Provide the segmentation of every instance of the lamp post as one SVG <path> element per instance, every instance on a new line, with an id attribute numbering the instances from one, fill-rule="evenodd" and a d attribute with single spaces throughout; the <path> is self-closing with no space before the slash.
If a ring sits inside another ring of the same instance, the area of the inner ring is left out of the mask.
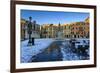
<path id="1" fill-rule="evenodd" d="M 35 29 L 36 21 L 33 21 L 33 28 L 32 29 L 35 36 Z M 34 42 L 34 35 L 32 38 L 32 45 L 36 44 Z"/>
<path id="2" fill-rule="evenodd" d="M 31 23 L 32 17 L 29 17 L 28 30 L 29 39 L 28 44 L 31 45 L 32 44 L 32 40 L 31 36 L 32 32 L 32 21 Z"/>

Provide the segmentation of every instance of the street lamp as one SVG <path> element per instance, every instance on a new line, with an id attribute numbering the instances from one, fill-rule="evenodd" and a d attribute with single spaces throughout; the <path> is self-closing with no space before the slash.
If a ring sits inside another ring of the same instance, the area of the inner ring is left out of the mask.
<path id="1" fill-rule="evenodd" d="M 36 21 L 33 21 L 33 28 L 32 29 L 35 36 L 35 31 Z M 34 45 L 34 35 L 32 38 L 32 45 Z"/>
<path id="2" fill-rule="evenodd" d="M 32 40 L 31 36 L 32 32 L 32 21 L 31 23 L 32 17 L 29 17 L 28 29 L 29 39 L 28 44 L 31 45 L 32 44 Z"/>

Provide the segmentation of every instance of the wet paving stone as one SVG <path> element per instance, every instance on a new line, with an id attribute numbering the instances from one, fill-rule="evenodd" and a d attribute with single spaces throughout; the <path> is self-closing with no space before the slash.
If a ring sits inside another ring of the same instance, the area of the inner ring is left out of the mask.
<path id="1" fill-rule="evenodd" d="M 37 55 L 32 57 L 32 62 L 39 62 L 52 61 L 62 61 L 62 55 L 61 51 L 60 46 L 62 42 L 63 41 L 57 41 L 53 42 L 50 46 L 51 47 L 46 48 L 42 53 L 37 54 Z"/>
<path id="2" fill-rule="evenodd" d="M 56 41 L 54 42 L 47 48 L 42 52 L 36 55 L 31 58 L 31 62 L 41 62 L 56 61 L 63 61 L 68 60 L 66 61 L 75 60 L 88 60 L 89 58 L 89 54 L 85 51 L 88 50 L 89 50 L 89 45 L 85 47 L 74 48 L 76 47 L 72 45 L 74 44 L 72 44 L 68 41 L 66 41 L 62 40 L 64 41 L 59 40 L 61 41 Z"/>

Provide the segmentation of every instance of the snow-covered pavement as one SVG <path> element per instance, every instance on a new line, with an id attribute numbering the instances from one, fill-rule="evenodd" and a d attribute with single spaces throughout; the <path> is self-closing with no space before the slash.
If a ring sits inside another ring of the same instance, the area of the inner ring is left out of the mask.
<path id="1" fill-rule="evenodd" d="M 63 59 L 62 57 L 63 61 L 70 60 L 79 60 L 79 57 L 76 55 L 78 54 L 76 54 L 72 52 L 71 53 L 71 48 L 64 49 L 66 48 L 61 47 L 61 51 L 63 55 Z"/>
<path id="2" fill-rule="evenodd" d="M 74 39 L 76 40 L 71 42 L 71 39 L 61 39 L 63 40 L 59 39 L 61 40 L 57 39 L 50 39 L 44 38 L 46 39 L 35 39 L 35 45 L 31 46 L 28 46 L 28 40 L 22 41 L 21 44 L 21 63 L 37 62 L 52 61 L 58 61 L 62 60 L 60 61 L 64 61 L 68 60 L 66 61 L 75 60 L 85 60 L 89 59 L 89 39 Z M 72 42 L 75 42 L 75 45 L 72 44 Z"/>
<path id="3" fill-rule="evenodd" d="M 35 45 L 31 46 L 28 46 L 28 40 L 22 41 L 21 44 L 21 63 L 28 63 L 30 60 L 32 56 L 37 55 L 37 54 L 42 52 L 42 50 L 43 52 L 45 48 L 46 49 L 50 44 L 54 42 L 54 40 L 52 39 L 35 39 Z"/>
<path id="4" fill-rule="evenodd" d="M 86 45 L 90 46 L 89 45 L 89 39 L 77 39 L 77 42 L 79 43 L 75 43 L 74 49 L 72 46 L 71 44 L 70 46 L 69 39 L 68 39 L 62 43 L 62 46 L 60 46 L 62 54 L 63 54 L 63 58 L 61 58 L 65 61 L 66 60 L 80 60 L 84 58 L 90 59 L 86 56 L 89 55 L 89 48 L 86 50 L 85 51 L 84 53 L 82 49 L 80 50 L 81 52 L 81 55 L 79 55 L 80 52 L 78 52 L 79 48 L 78 49 L 78 45 L 81 46 L 79 45 L 83 46 L 80 48 L 84 47 L 86 48 L 82 48 L 85 49 L 87 48 L 84 46 L 88 46 Z M 73 51 L 74 50 L 75 51 L 76 50 L 75 54 Z M 85 52 L 85 56 L 84 54 Z M 83 57 L 83 55 L 84 55 L 84 56 Z"/>

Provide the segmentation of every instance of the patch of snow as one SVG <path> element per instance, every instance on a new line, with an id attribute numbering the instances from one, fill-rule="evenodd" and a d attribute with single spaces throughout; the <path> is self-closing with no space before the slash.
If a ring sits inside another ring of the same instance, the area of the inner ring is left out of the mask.
<path id="1" fill-rule="evenodd" d="M 63 58 L 63 61 L 68 60 L 79 60 L 79 58 L 76 54 L 71 52 L 70 49 L 72 48 L 63 49 L 65 48 L 61 47 L 61 51 L 63 56 L 62 60 Z M 67 49 L 67 53 L 66 51 Z"/>
<path id="2" fill-rule="evenodd" d="M 60 46 L 63 57 L 63 60 L 78 60 L 82 57 L 80 56 L 79 56 L 75 53 L 72 52 L 69 41 L 71 39 L 65 39 L 67 40 L 63 42 L 61 48 Z M 85 45 L 89 45 L 89 39 L 74 39 L 76 40 L 75 44 L 75 48 L 78 48 L 79 45 L 82 45 L 84 48 Z M 87 51 L 88 55 L 89 53 L 89 48 Z M 78 42 L 80 43 L 77 43 Z"/>
<path id="3" fill-rule="evenodd" d="M 75 44 L 75 48 L 78 48 L 78 46 L 86 47 L 84 46 L 89 45 L 89 40 L 83 39 L 81 41 L 79 38 Z M 77 43 L 78 42 L 80 43 Z"/>
<path id="4" fill-rule="evenodd" d="M 21 61 L 22 63 L 27 62 L 29 62 L 32 56 L 37 55 L 39 53 L 40 53 L 45 49 L 52 43 L 55 41 L 52 39 L 35 39 L 35 45 L 31 46 L 28 46 L 28 40 L 22 41 L 21 44 Z"/>

